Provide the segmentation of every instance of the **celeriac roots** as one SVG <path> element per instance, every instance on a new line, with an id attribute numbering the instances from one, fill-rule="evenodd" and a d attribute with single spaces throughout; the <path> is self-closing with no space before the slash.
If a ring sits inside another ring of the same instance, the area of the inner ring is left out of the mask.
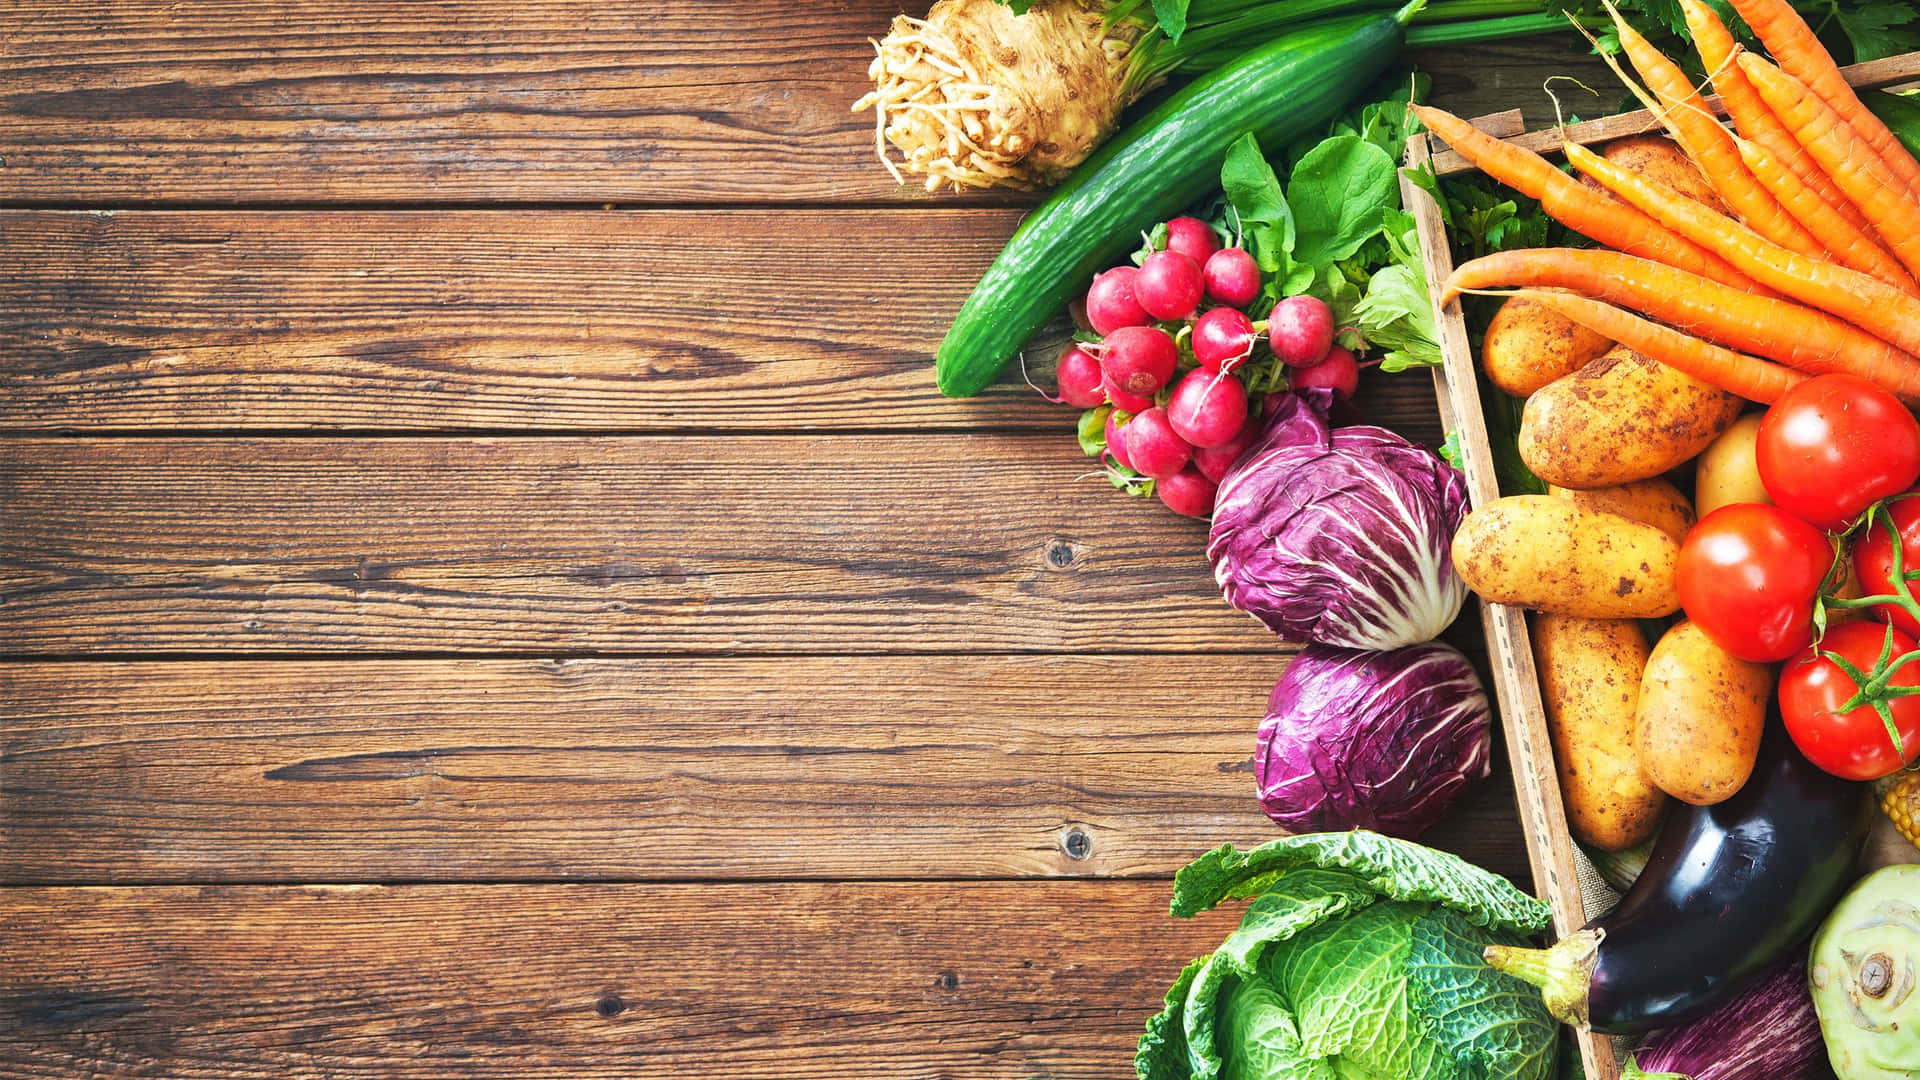
<path id="1" fill-rule="evenodd" d="M 897 16 L 868 71 L 877 88 L 854 104 L 854 110 L 876 109 L 876 150 L 891 175 L 904 184 L 904 172 L 926 175 L 927 190 L 997 187 L 1028 189 L 1058 182 L 1111 132 L 1122 109 L 1147 87 L 1128 85 L 1129 55 L 1147 27 L 1135 18 L 1107 25 L 1106 4 L 1089 0 L 1040 0 L 1023 16 L 992 0 L 937 0 L 925 19 Z M 887 144 L 897 149 L 903 159 L 896 165 Z"/>

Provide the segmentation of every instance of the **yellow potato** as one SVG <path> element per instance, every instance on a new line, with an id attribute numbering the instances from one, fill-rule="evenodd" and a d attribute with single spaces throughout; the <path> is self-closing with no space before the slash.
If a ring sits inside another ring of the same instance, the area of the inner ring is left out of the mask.
<path id="1" fill-rule="evenodd" d="M 1697 459 L 1695 471 L 1695 495 L 1698 514 L 1703 517 L 1722 506 L 1738 503 L 1763 503 L 1771 502 L 1757 472 L 1755 442 L 1762 414 L 1756 413 L 1740 418 L 1709 445 Z"/>
<path id="2" fill-rule="evenodd" d="M 1638 624 L 1630 620 L 1588 619 L 1556 615 L 1538 615 L 1531 622 L 1531 638 L 1570 831 L 1579 840 L 1607 851 L 1621 851 L 1645 839 L 1656 826 L 1665 795 L 1642 776 L 1633 748 L 1634 718 L 1649 646 Z"/>
<path id="3" fill-rule="evenodd" d="M 1634 747 L 1640 769 L 1650 783 L 1674 797 L 1696 805 L 1708 805 L 1728 799 L 1742 787 L 1754 768 L 1774 681 L 1770 666 L 1741 660 L 1725 652 L 1691 622 L 1680 622 L 1667 631 L 1653 649 L 1642 676 L 1634 730 Z"/>
<path id="4" fill-rule="evenodd" d="M 1643 135 L 1617 139 L 1607 144 L 1601 154 L 1605 159 L 1651 181 L 1661 184 L 1722 214 L 1728 211 L 1699 169 L 1671 139 L 1655 135 Z"/>
<path id="5" fill-rule="evenodd" d="M 1692 504 L 1680 490 L 1667 480 L 1658 477 L 1618 486 L 1583 490 L 1555 487 L 1548 489 L 1551 495 L 1568 499 L 1587 509 L 1610 513 L 1659 528 L 1679 544 L 1696 520 Z"/>
<path id="6" fill-rule="evenodd" d="M 1490 382 L 1512 396 L 1525 398 L 1557 379 L 1564 377 L 1612 349 L 1613 342 L 1532 301 L 1516 297 L 1505 302 L 1495 314 L 1487 330 L 1482 347 L 1482 363 Z"/>
<path id="7" fill-rule="evenodd" d="M 1521 458 L 1536 475 L 1551 485 L 1581 489 L 1613 486 L 1657 476 L 1698 455 L 1738 418 L 1742 399 L 1620 346 L 1616 349 L 1534 394 L 1525 405 L 1517 441 Z"/>
<path id="8" fill-rule="evenodd" d="M 1452 561 L 1467 586 L 1490 601 L 1573 616 L 1607 619 L 1655 618 L 1673 613 L 1679 605 L 1673 576 L 1679 545 L 1659 528 L 1544 494 L 1504 497 L 1468 513 L 1452 542 Z"/>

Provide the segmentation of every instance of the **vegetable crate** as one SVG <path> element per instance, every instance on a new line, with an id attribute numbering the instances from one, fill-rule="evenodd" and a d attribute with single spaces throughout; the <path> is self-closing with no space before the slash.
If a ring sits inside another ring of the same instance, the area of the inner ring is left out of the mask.
<path id="1" fill-rule="evenodd" d="M 1578 929 L 1613 903 L 1613 893 L 1594 887 L 1598 876 L 1569 833 L 1524 610 L 1480 601 L 1494 684 L 1514 775 L 1517 805 L 1538 893 L 1551 907 L 1558 936 Z M 1499 497 L 1492 444 L 1482 405 L 1479 369 L 1459 305 L 1440 306 L 1438 291 L 1455 267 L 1441 211 L 1431 194 L 1402 176 L 1403 205 L 1416 219 L 1444 362 L 1434 375 L 1445 429 L 1457 434 L 1471 505 L 1479 507 Z M 1660 130 L 1660 122 L 1645 110 L 1525 134 L 1519 109 L 1472 120 L 1480 130 L 1542 154 L 1556 153 L 1568 141 L 1589 145 Z M 1855 65 L 1843 70 L 1849 82 L 1862 89 L 1887 87 L 1920 80 L 1920 51 Z M 1424 133 L 1409 140 L 1406 164 L 1417 169 L 1430 165 L 1441 178 L 1474 171 L 1460 154 L 1435 145 Z M 1617 1080 L 1621 1071 L 1612 1039 L 1585 1030 L 1576 1036 L 1589 1080 Z"/>

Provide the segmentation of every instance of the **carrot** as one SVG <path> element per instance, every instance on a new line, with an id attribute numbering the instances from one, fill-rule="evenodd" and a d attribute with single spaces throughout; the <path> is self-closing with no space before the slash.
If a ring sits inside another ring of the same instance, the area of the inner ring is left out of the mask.
<path id="1" fill-rule="evenodd" d="M 1774 195 L 1780 204 L 1796 217 L 1841 264 L 1874 277 L 1909 294 L 1920 296 L 1920 287 L 1896 259 L 1885 250 L 1874 237 L 1844 219 L 1811 188 L 1763 147 L 1740 138 L 1735 145 L 1753 176 Z"/>
<path id="2" fill-rule="evenodd" d="M 1776 116 L 1768 109 L 1735 61 L 1742 48 L 1711 7 L 1698 0 L 1680 0 L 1697 51 L 1733 124 L 1741 135 L 1766 149 L 1853 226 L 1864 231 L 1868 228 L 1866 220 L 1810 157 Z"/>
<path id="3" fill-rule="evenodd" d="M 1750 54 L 1742 54 L 1737 62 L 1771 110 L 1782 120 L 1804 148 L 1860 211 L 1909 271 L 1920 275 L 1920 204 L 1840 115 L 1792 76 Z"/>
<path id="4" fill-rule="evenodd" d="M 1444 300 L 1468 289 L 1515 286 L 1565 289 L 1634 310 L 1704 339 L 1809 372 L 1848 371 L 1874 378 L 1873 372 L 1894 372 L 1899 377 L 1874 380 L 1891 389 L 1903 385 L 1909 398 L 1920 398 L 1920 362 L 1856 327 L 1822 312 L 1778 298 L 1754 296 L 1686 272 L 1617 252 L 1589 249 L 1524 249 L 1496 253 L 1462 264 L 1443 284 Z"/>
<path id="5" fill-rule="evenodd" d="M 1547 308 L 1592 331 L 1703 382 L 1752 401 L 1770 405 L 1787 390 L 1811 376 L 1782 365 L 1736 352 L 1641 318 L 1619 308 L 1583 296 L 1523 288 L 1509 294 Z"/>
<path id="6" fill-rule="evenodd" d="M 1749 173 L 1729 135 L 1712 114 L 1682 69 L 1662 54 L 1620 16 L 1608 2 L 1622 48 L 1656 100 L 1649 103 L 1728 208 L 1755 231 L 1778 244 L 1807 256 L 1824 257 L 1822 244 L 1797 221 Z"/>
<path id="7" fill-rule="evenodd" d="M 1787 297 L 1846 320 L 1909 353 L 1920 351 L 1920 300 L 1855 270 L 1796 254 L 1769 241 L 1745 227 L 1659 185 L 1647 181 L 1582 148 L 1569 143 L 1566 155 L 1578 168 L 1633 205 L 1734 264 L 1737 268 Z M 1900 394 L 1897 384 L 1906 377 L 1905 372 L 1877 367 L 1855 372 Z"/>
<path id="8" fill-rule="evenodd" d="M 1568 176 L 1539 155 L 1486 134 L 1464 120 L 1443 110 L 1417 105 L 1412 108 L 1421 123 L 1490 176 L 1525 195 L 1539 200 L 1547 213 L 1570 228 L 1602 244 L 1672 266 L 1750 292 L 1771 294 L 1747 276 L 1694 242 L 1679 237 L 1643 213 Z"/>
<path id="9" fill-rule="evenodd" d="M 1881 162 L 1910 196 L 1920 195 L 1920 165 L 1881 120 L 1866 108 L 1812 30 L 1788 0 L 1730 0 L 1736 10 L 1785 71 L 1800 81 L 1837 113 Z"/>

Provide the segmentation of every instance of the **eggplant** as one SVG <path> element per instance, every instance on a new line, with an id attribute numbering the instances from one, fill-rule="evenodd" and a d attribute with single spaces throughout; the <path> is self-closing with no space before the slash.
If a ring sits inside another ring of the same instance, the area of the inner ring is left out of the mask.
<path id="1" fill-rule="evenodd" d="M 1852 879 L 1852 864 L 1867 834 L 1872 810 L 1869 788 L 1828 774 L 1809 763 L 1791 744 L 1780 724 L 1770 723 L 1751 778 L 1732 798 L 1711 806 L 1678 805 L 1668 814 L 1640 877 L 1615 908 L 1547 949 L 1489 946 L 1488 964 L 1539 987 L 1549 1011 L 1564 1022 L 1611 1034 L 1635 1034 L 1696 1019 L 1733 996 L 1807 939 Z"/>
<path id="2" fill-rule="evenodd" d="M 1810 988 L 1805 961 L 1795 954 L 1727 1002 L 1689 1024 L 1656 1032 L 1636 1049 L 1622 1072 L 1622 1080 L 1686 1077 L 1695 1080 L 1834 1080 Z"/>

